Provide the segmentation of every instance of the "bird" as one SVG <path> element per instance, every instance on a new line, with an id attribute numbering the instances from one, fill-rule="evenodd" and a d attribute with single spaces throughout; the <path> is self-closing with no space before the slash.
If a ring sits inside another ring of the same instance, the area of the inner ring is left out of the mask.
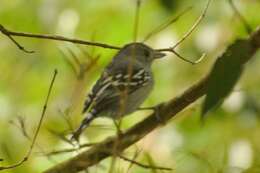
<path id="1" fill-rule="evenodd" d="M 106 66 L 101 75 L 92 88 L 92 89 L 88 94 L 84 104 L 84 107 L 82 112 L 85 116 L 80 125 L 72 134 L 71 140 L 79 141 L 79 138 L 81 134 L 89 125 L 95 118 L 100 117 L 108 117 L 114 120 L 119 119 L 119 118 L 130 114 L 137 110 L 149 95 L 153 89 L 154 83 L 153 73 L 151 67 L 155 59 L 163 58 L 165 54 L 152 48 L 145 44 L 140 42 L 134 42 L 125 45 L 119 50 L 113 58 L 111 62 Z"/>

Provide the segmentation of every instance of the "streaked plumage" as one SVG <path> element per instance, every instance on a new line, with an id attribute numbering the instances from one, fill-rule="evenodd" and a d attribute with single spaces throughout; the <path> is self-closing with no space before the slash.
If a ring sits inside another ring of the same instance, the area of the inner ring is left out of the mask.
<path id="1" fill-rule="evenodd" d="M 77 140 L 84 129 L 88 126 L 91 121 L 97 117 L 104 116 L 109 117 L 115 119 L 121 116 L 124 116 L 133 112 L 140 106 L 150 93 L 152 89 L 154 84 L 153 75 L 151 69 L 151 65 L 154 59 L 159 58 L 165 55 L 156 51 L 142 43 L 132 43 L 123 47 L 115 56 L 112 61 L 105 69 L 99 79 L 93 87 L 91 92 L 89 93 L 85 102 L 83 111 L 86 115 L 82 122 L 80 126 L 73 134 L 72 138 Z"/>

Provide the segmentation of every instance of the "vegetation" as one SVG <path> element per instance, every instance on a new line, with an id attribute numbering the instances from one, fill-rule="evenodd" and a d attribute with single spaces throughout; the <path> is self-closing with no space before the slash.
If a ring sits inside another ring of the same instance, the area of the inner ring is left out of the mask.
<path id="1" fill-rule="evenodd" d="M 260 46 L 259 13 L 260 5 L 259 1 L 212 1 L 207 11 L 203 11 L 207 1 L 154 0 L 141 2 L 139 9 L 135 1 L 115 1 L 111 0 L 103 1 L 61 1 L 37 0 L 28 2 L 21 0 L 12 1 L 2 0 L 0 10 L 0 53 L 1 57 L 0 68 L 2 72 L 0 78 L 0 169 L 9 172 L 78 172 L 79 170 L 93 172 L 172 172 L 181 173 L 196 172 L 200 173 L 225 172 L 260 172 L 259 142 L 260 136 L 259 132 L 260 98 L 258 72 L 259 60 L 257 50 Z M 121 135 L 110 119 L 98 118 L 85 132 L 79 147 L 75 147 L 69 139 L 69 135 L 78 125 L 82 119 L 81 110 L 87 93 L 106 65 L 123 45 L 136 40 L 143 41 L 150 32 L 154 34 L 145 42 L 155 49 L 169 52 L 167 57 L 156 62 L 153 67 L 156 85 L 153 92 L 143 106 L 152 106 L 157 105 L 162 121 L 158 121 L 154 113 L 147 111 L 139 111 L 122 119 L 120 125 Z M 198 63 L 193 64 L 180 60 L 182 58 L 195 63 L 204 52 L 207 56 Z M 167 48 L 178 44 L 172 51 Z M 158 32 L 151 29 L 162 27 Z M 166 21 L 167 27 L 164 27 L 162 21 Z M 206 99 L 198 99 L 206 94 Z M 50 39 L 57 39 L 62 41 L 54 41 Z M 63 37 L 52 36 L 56 34 Z M 178 40 L 183 40 L 180 45 Z M 194 28 L 191 32 L 186 32 Z"/>

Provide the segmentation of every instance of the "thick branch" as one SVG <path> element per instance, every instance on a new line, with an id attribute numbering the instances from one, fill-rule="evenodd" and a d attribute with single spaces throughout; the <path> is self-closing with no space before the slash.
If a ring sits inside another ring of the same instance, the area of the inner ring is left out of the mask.
<path id="1" fill-rule="evenodd" d="M 110 150 L 116 147 L 112 146 L 117 145 L 116 152 L 119 153 L 135 143 L 141 139 L 156 128 L 161 125 L 158 121 L 155 114 L 151 114 L 151 115 L 128 130 L 121 135 L 119 139 L 118 136 L 110 137 L 89 149 L 70 159 L 58 164 L 51 168 L 45 171 L 44 173 L 74 173 L 78 172 L 98 163 L 102 160 L 108 157 L 113 155 Z M 206 92 L 209 78 L 207 74 L 205 77 L 185 91 L 184 93 L 177 97 L 176 97 L 169 101 L 158 105 L 159 110 L 159 114 L 161 118 L 164 122 L 168 121 L 178 113 L 204 95 Z M 260 48 L 260 28 L 258 28 L 256 32 L 255 32 L 246 40 L 250 48 L 250 54 L 246 60 L 247 61 L 252 58 L 256 51 L 256 50 Z M 231 55 L 237 53 L 231 51 L 227 49 Z"/>

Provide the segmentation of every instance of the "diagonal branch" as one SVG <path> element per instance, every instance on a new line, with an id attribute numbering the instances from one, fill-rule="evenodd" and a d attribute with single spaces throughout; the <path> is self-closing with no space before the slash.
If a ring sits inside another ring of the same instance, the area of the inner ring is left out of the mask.
<path id="1" fill-rule="evenodd" d="M 99 143 L 94 146 L 88 150 L 84 151 L 76 156 L 69 159 L 59 164 L 58 164 L 47 170 L 43 173 L 75 173 L 97 164 L 102 160 L 113 155 L 110 150 L 114 148 L 114 145 L 117 145 L 116 151 L 114 152 L 119 153 L 143 138 L 145 136 L 161 125 L 158 121 L 156 115 L 153 113 L 148 117 L 121 134 L 118 138 L 117 136 L 110 137 Z M 157 106 L 159 111 L 157 112 L 161 118 L 162 121 L 166 123 L 173 117 L 178 113 L 201 97 L 205 94 L 208 86 L 208 81 L 209 77 L 207 74 L 206 76 L 189 88 L 182 94 L 165 103 L 162 103 Z M 245 62 L 249 61 L 260 47 L 260 27 L 247 39 L 245 39 L 250 49 L 250 51 L 247 57 L 245 57 Z M 228 48 L 226 51 L 231 55 L 235 55 L 237 52 L 232 51 Z"/>
<path id="2" fill-rule="evenodd" d="M 42 125 L 42 123 L 44 119 L 48 104 L 52 89 L 58 72 L 57 69 L 55 69 L 53 77 L 50 84 L 46 99 L 45 100 L 44 106 L 43 106 L 40 119 L 36 129 L 36 131 L 32 139 L 32 142 L 29 149 L 27 153 L 23 159 L 17 163 L 9 166 L 0 166 L 0 171 L 4 170 L 11 169 L 15 168 L 21 165 L 28 160 L 31 155 L 35 145 L 37 139 L 39 134 L 40 129 Z"/>
<path id="3" fill-rule="evenodd" d="M 205 54 L 202 55 L 198 60 L 194 62 L 187 59 L 183 57 L 174 50 L 177 48 L 184 40 L 185 42 L 185 39 L 189 37 L 201 22 L 202 20 L 206 15 L 206 13 L 212 0 L 208 0 L 206 5 L 202 13 L 192 26 L 183 36 L 180 40 L 177 41 L 177 43 L 174 43 L 176 44 L 168 48 L 158 49 L 156 50 L 159 51 L 163 51 L 170 52 L 174 54 L 179 58 L 185 61 L 194 65 L 195 64 L 199 63 L 205 56 Z"/>
<path id="4" fill-rule="evenodd" d="M 228 1 L 236 16 L 237 16 L 244 26 L 244 27 L 248 34 L 250 34 L 252 31 L 252 29 L 249 24 L 246 20 L 241 14 L 235 5 L 233 1 L 234 0 L 230 0 Z"/>
<path id="5" fill-rule="evenodd" d="M 138 38 L 138 28 L 139 22 L 140 14 L 141 0 L 137 0 L 136 3 L 135 19 L 134 22 L 134 33 L 133 34 L 134 42 L 136 42 Z"/>
<path id="6" fill-rule="evenodd" d="M 190 10 L 193 8 L 191 6 L 185 9 L 176 16 L 173 17 L 175 18 L 172 18 L 164 23 L 163 23 L 158 26 L 145 36 L 143 42 L 144 42 L 151 38 L 151 37 L 165 29 L 172 24 L 178 20 L 185 14 Z"/>
<path id="7" fill-rule="evenodd" d="M 172 171 L 172 170 L 171 168 L 161 167 L 146 165 L 138 162 L 134 160 L 128 158 L 122 155 L 118 155 L 119 158 L 123 160 L 131 163 L 143 168 L 148 169 L 152 169 L 157 170 L 155 169 L 159 170 Z"/>

